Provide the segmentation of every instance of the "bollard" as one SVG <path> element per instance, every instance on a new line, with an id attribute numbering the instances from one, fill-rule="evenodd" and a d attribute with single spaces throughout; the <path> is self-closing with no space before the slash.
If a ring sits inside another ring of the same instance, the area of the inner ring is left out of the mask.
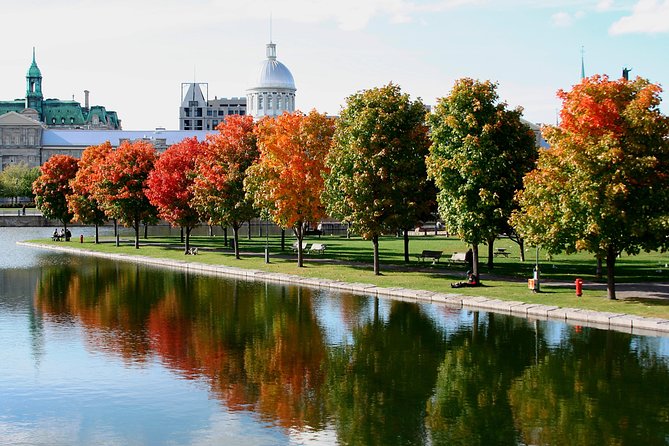
<path id="1" fill-rule="evenodd" d="M 84 236 L 82 233 L 80 236 L 80 243 L 83 243 L 84 241 Z"/>
<path id="2" fill-rule="evenodd" d="M 583 280 L 579 278 L 578 278 L 576 279 L 575 280 L 575 292 L 577 297 L 581 297 L 582 295 L 582 288 Z"/>

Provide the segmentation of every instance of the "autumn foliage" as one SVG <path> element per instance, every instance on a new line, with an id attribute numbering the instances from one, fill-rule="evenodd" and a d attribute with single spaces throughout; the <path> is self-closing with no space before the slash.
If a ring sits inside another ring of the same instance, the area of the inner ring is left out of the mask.
<path id="1" fill-rule="evenodd" d="M 201 215 L 208 219 L 210 224 L 229 225 L 233 228 L 235 255 L 239 259 L 238 230 L 242 224 L 257 215 L 250 200 L 245 196 L 244 183 L 247 168 L 253 164 L 259 155 L 254 130 L 254 122 L 252 117 L 235 115 L 229 117 L 217 127 L 218 134 L 209 135 L 196 163 L 197 175 L 192 185 L 194 204 Z"/>
<path id="2" fill-rule="evenodd" d="M 139 228 L 142 221 L 154 218 L 157 212 L 146 196 L 146 182 L 156 160 L 156 154 L 153 145 L 145 141 L 138 140 L 132 143 L 125 141 L 115 150 L 109 154 L 99 166 L 99 180 L 93 189 L 93 196 L 101 204 L 107 215 L 111 218 L 117 218 L 124 226 L 135 228 L 135 247 L 139 248 Z"/>
<path id="3" fill-rule="evenodd" d="M 189 251 L 190 230 L 199 224 L 200 218 L 193 201 L 194 194 L 192 188 L 196 175 L 195 167 L 197 158 L 204 150 L 204 143 L 200 142 L 195 137 L 185 139 L 178 143 L 171 146 L 159 156 L 147 180 L 147 186 L 146 195 L 151 203 L 158 209 L 158 215 L 174 226 L 184 228 L 186 233 L 185 252 Z"/>
<path id="4" fill-rule="evenodd" d="M 250 167 L 245 187 L 254 200 L 256 207 L 267 213 L 276 224 L 284 228 L 292 228 L 298 240 L 298 265 L 302 266 L 302 244 L 304 223 L 314 223 L 325 216 L 325 210 L 320 198 L 324 187 L 323 173 L 325 169 L 325 160 L 331 146 L 334 123 L 323 114 L 313 111 L 306 115 L 300 112 L 286 113 L 274 119 L 264 119 L 258 125 L 256 131 L 260 153 L 257 163 Z"/>
<path id="5" fill-rule="evenodd" d="M 541 153 L 537 169 L 525 177 L 525 191 L 518 194 L 522 210 L 513 217 L 514 224 L 534 245 L 540 245 L 551 252 L 588 251 L 607 261 L 608 289 L 610 299 L 615 299 L 614 267 L 616 258 L 623 252 L 634 255 L 640 251 L 666 248 L 668 244 L 669 224 L 666 217 L 669 213 L 669 119 L 659 111 L 661 88 L 641 78 L 631 81 L 623 79 L 613 81 L 604 76 L 595 76 L 583 80 L 569 92 L 559 91 L 563 103 L 560 126 L 544 128 L 545 136 L 552 148 Z"/>
<path id="6" fill-rule="evenodd" d="M 100 145 L 87 147 L 83 152 L 82 156 L 78 163 L 79 167 L 78 172 L 71 182 L 72 193 L 67 198 L 68 204 L 68 208 L 73 215 L 74 219 L 84 224 L 94 224 L 96 227 L 96 244 L 98 241 L 98 236 L 97 227 L 106 220 L 106 216 L 98 201 L 94 198 L 93 193 L 94 188 L 99 180 L 99 167 L 113 150 L 109 141 Z"/>
<path id="7" fill-rule="evenodd" d="M 69 182 L 76 176 L 78 168 L 78 163 L 77 159 L 67 155 L 54 155 L 41 166 L 41 175 L 37 178 L 33 184 L 33 191 L 36 197 L 36 205 L 46 218 L 60 220 L 66 229 L 68 223 L 72 220 L 73 215 L 68 208 L 67 201 L 67 196 L 73 192 Z"/>

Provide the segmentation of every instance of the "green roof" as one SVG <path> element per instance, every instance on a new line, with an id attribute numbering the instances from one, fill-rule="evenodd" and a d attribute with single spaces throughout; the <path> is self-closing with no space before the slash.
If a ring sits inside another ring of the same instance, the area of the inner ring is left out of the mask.
<path id="1" fill-rule="evenodd" d="M 13 101 L 0 101 L 0 114 L 4 114 L 8 112 L 13 111 L 19 113 L 25 109 L 25 100 L 15 100 Z"/>
<path id="2" fill-rule="evenodd" d="M 83 125 L 85 122 L 81 106 L 77 101 L 63 101 L 55 99 L 48 99 L 43 102 L 43 121 L 48 125 Z"/>

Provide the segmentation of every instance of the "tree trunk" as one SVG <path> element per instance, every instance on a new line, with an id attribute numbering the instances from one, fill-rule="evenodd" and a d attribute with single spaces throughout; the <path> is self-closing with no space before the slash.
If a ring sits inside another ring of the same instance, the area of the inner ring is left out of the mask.
<path id="1" fill-rule="evenodd" d="M 494 245 L 495 237 L 490 237 L 487 242 L 488 248 L 488 258 L 487 265 L 488 269 L 493 269 L 494 265 Z"/>
<path id="2" fill-rule="evenodd" d="M 478 244 L 472 244 L 472 274 L 475 278 L 477 283 L 479 283 L 479 270 L 478 263 L 479 255 Z"/>
<path id="3" fill-rule="evenodd" d="M 617 253 L 612 245 L 609 245 L 607 251 L 606 263 L 607 267 L 607 295 L 610 300 L 616 300 L 615 285 L 615 265 Z"/>
<path id="4" fill-rule="evenodd" d="M 297 243 L 298 267 L 303 267 L 303 250 L 302 243 L 304 235 L 303 232 L 303 225 L 299 221 L 293 229 L 295 235 L 297 239 Z"/>
<path id="5" fill-rule="evenodd" d="M 228 234 L 227 225 L 225 226 L 222 225 L 222 227 L 224 235 L 224 246 L 227 247 L 228 245 Z"/>
<path id="6" fill-rule="evenodd" d="M 409 263 L 410 262 L 409 253 L 409 236 L 408 229 L 404 229 L 403 231 L 404 251 L 404 259 L 405 263 Z"/>
<path id="7" fill-rule="evenodd" d="M 148 225 L 149 227 L 148 223 L 144 223 L 144 239 L 147 239 L 148 237 Z"/>
<path id="8" fill-rule="evenodd" d="M 184 243 L 184 228 L 182 225 L 180 228 L 180 239 L 181 243 Z"/>
<path id="9" fill-rule="evenodd" d="M 99 244 L 99 226 L 96 222 L 95 227 L 95 244 Z"/>
<path id="10" fill-rule="evenodd" d="M 135 248 L 138 249 L 139 249 L 139 237 L 140 221 L 137 217 L 134 222 L 135 238 Z"/>
<path id="11" fill-rule="evenodd" d="M 520 251 L 520 260 L 521 262 L 525 262 L 524 240 L 524 239 L 520 237 L 518 239 L 518 243 Z"/>
<path id="12" fill-rule="evenodd" d="M 118 223 L 116 218 L 114 218 L 113 221 L 114 232 L 114 236 L 118 239 Z"/>
<path id="13" fill-rule="evenodd" d="M 597 280 L 601 280 L 602 276 L 602 269 L 603 271 L 602 264 L 602 259 L 601 255 L 597 255 L 596 278 Z"/>
<path id="14" fill-rule="evenodd" d="M 212 225 L 208 225 L 208 230 L 210 238 L 211 237 L 213 237 L 213 227 Z"/>
<path id="15" fill-rule="evenodd" d="M 232 225 L 233 232 L 233 236 L 234 254 L 236 259 L 240 259 L 239 248 L 239 229 L 241 225 L 234 223 Z"/>
<path id="16" fill-rule="evenodd" d="M 283 228 L 281 228 L 281 251 L 285 251 L 285 229 Z"/>
<path id="17" fill-rule="evenodd" d="M 248 240 L 251 240 L 252 236 L 251 235 L 251 222 L 250 220 L 246 223 L 248 223 L 248 227 L 247 236 Z"/>
<path id="18" fill-rule="evenodd" d="M 373 245 L 373 262 L 374 274 L 376 275 L 380 275 L 379 260 L 379 245 L 378 236 L 379 235 L 375 234 L 372 239 Z"/>
<path id="19" fill-rule="evenodd" d="M 190 249 L 190 234 L 192 230 L 192 227 L 186 227 L 185 230 L 185 249 L 184 254 L 188 254 Z M 183 226 L 181 229 L 182 235 L 182 239 L 183 241 L 184 230 Z"/>

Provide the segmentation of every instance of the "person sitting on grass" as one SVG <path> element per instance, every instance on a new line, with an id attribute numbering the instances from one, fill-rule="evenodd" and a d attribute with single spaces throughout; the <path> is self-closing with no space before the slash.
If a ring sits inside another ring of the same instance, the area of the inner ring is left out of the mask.
<path id="1" fill-rule="evenodd" d="M 473 287 L 480 286 L 480 282 L 476 276 L 470 271 L 467 271 L 467 275 L 468 279 L 466 282 L 463 282 L 451 283 L 451 287 L 454 288 L 469 287 Z"/>

